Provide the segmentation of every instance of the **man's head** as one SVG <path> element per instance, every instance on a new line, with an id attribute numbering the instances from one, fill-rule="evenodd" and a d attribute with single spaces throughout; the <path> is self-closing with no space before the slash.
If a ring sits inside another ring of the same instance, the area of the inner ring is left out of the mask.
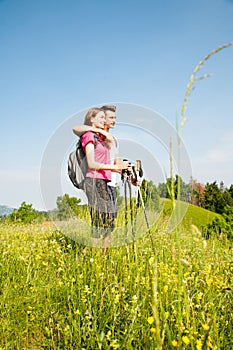
<path id="1" fill-rule="evenodd" d="M 108 130 L 111 128 L 114 128 L 116 121 L 116 106 L 112 105 L 105 105 L 100 108 L 104 111 L 106 119 L 105 125 L 105 129 Z"/>

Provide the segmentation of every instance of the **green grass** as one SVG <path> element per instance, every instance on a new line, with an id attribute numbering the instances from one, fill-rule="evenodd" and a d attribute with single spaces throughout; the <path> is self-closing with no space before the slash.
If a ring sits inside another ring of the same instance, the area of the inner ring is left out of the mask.
<path id="1" fill-rule="evenodd" d="M 178 233 L 169 233 L 164 229 L 162 219 L 159 227 L 148 236 L 144 236 L 134 244 L 110 249 L 104 255 L 101 249 L 91 248 L 84 250 L 82 246 L 55 231 L 53 227 L 35 226 L 0 226 L 0 253 L 1 257 L 0 270 L 0 348 L 5 350 L 18 349 L 124 349 L 231 349 L 233 345 L 232 317 L 232 251 L 228 242 L 223 240 L 212 239 L 205 241 L 197 231 L 179 229 Z"/>
<path id="2" fill-rule="evenodd" d="M 200 231 L 203 226 L 204 226 L 213 221 L 214 218 L 219 217 L 220 217 L 220 215 L 210 211 L 194 205 L 183 202 L 180 202 L 181 207 L 181 211 L 185 213 L 185 214 L 182 220 L 182 225 L 187 228 L 189 228 L 191 224 L 197 226 Z M 172 209 L 172 203 L 170 199 L 162 199 L 163 205 L 164 205 L 163 210 L 164 214 L 167 215 L 171 215 Z"/>

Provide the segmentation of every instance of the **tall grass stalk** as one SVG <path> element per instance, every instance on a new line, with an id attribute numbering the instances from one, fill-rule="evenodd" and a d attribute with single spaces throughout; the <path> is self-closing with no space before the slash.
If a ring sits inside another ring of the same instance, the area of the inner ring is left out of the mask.
<path id="1" fill-rule="evenodd" d="M 190 98 L 191 92 L 192 92 L 197 81 L 207 78 L 211 76 L 211 74 L 205 74 L 199 77 L 197 75 L 203 66 L 212 56 L 226 48 L 227 48 L 233 45 L 233 41 L 228 43 L 220 46 L 210 52 L 200 61 L 199 62 L 193 71 L 189 79 L 185 92 L 185 94 L 180 114 L 177 116 L 176 121 L 177 138 L 178 148 L 178 173 L 180 170 L 180 155 L 181 141 L 181 137 L 182 131 L 188 119 L 186 116 L 186 112 L 189 96 Z M 180 177 L 178 178 L 177 193 L 177 198 L 179 204 L 180 198 Z"/>
<path id="2" fill-rule="evenodd" d="M 188 119 L 186 116 L 186 112 L 188 100 L 196 82 L 211 76 L 210 74 L 205 74 L 200 77 L 196 76 L 206 62 L 214 55 L 224 49 L 233 45 L 233 42 L 231 42 L 220 46 L 209 53 L 199 62 L 190 76 L 189 81 L 187 85 L 183 102 L 181 109 L 180 115 L 176 119 L 177 140 L 178 150 L 178 158 L 177 165 L 178 169 L 177 188 L 177 201 L 176 214 L 177 216 L 175 221 L 179 224 L 181 219 L 181 208 L 180 195 L 181 191 L 180 174 L 180 166 L 181 158 L 180 160 L 181 148 L 181 137 L 183 129 Z M 178 266 L 178 322 L 181 328 L 183 323 L 182 307 L 181 302 L 185 296 L 183 293 L 182 289 L 183 267 L 181 263 L 181 256 L 180 233 L 180 229 L 177 224 L 175 229 L 176 235 L 177 258 Z M 170 143 L 170 168 L 172 169 L 172 164 L 171 160 L 172 154 L 172 147 Z M 170 169 L 171 175 L 172 171 Z M 181 338 L 178 339 L 181 341 Z M 173 202 L 174 200 L 172 196 Z M 206 342 L 207 336 L 205 340 Z M 173 208 L 174 210 L 174 203 Z"/>
<path id="3" fill-rule="evenodd" d="M 175 191 L 174 186 L 173 169 L 173 155 L 172 142 L 172 138 L 170 138 L 169 150 L 170 162 L 170 182 L 171 180 L 170 189 L 170 196 L 172 204 L 173 210 L 175 210 Z"/>
<path id="4" fill-rule="evenodd" d="M 156 259 L 153 263 L 152 261 L 151 281 L 152 285 L 152 310 L 155 321 L 155 325 L 156 327 L 155 331 L 156 347 L 157 350 L 162 350 L 162 346 L 161 331 L 160 324 L 159 307 L 158 288 L 158 275 L 157 266 L 157 262 Z"/>

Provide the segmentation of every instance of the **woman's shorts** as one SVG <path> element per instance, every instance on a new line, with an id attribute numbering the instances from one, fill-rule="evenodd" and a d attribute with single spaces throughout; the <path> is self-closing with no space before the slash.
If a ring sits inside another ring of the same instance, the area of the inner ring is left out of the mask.
<path id="1" fill-rule="evenodd" d="M 86 178 L 85 181 L 84 186 L 84 190 L 87 196 L 88 200 L 88 205 L 93 209 L 103 213 L 107 213 L 111 214 L 115 216 L 116 210 L 116 200 L 113 194 L 112 193 L 111 189 L 108 188 L 107 181 L 102 179 L 90 178 Z"/>

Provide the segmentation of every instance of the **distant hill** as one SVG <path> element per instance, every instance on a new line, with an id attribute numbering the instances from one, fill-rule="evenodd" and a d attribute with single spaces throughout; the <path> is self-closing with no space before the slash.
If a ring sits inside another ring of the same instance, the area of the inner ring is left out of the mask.
<path id="1" fill-rule="evenodd" d="M 192 224 L 196 225 L 200 230 L 202 226 L 204 226 L 213 221 L 214 218 L 218 217 L 222 216 L 221 215 L 191 204 L 183 202 L 181 202 L 181 212 L 185 209 L 186 213 L 182 221 L 182 224 L 187 227 L 188 227 Z M 165 215 L 170 215 L 172 210 L 172 204 L 171 200 L 167 199 L 163 199 L 164 203 L 164 206 L 163 211 Z"/>
<path id="2" fill-rule="evenodd" d="M 5 205 L 0 205 L 0 216 L 7 215 L 11 214 L 14 210 L 15 209 Z"/>

